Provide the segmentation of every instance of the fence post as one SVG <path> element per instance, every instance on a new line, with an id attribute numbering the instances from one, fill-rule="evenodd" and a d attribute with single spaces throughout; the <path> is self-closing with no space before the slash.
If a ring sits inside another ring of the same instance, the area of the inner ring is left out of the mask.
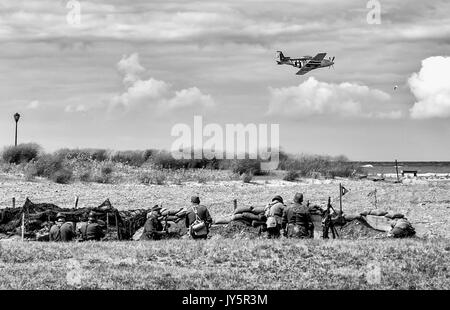
<path id="1" fill-rule="evenodd" d="M 79 196 L 76 196 L 75 205 L 74 209 L 75 208 L 76 210 L 78 206 Z"/>
<path id="2" fill-rule="evenodd" d="M 236 210 L 237 206 L 237 199 L 234 199 L 233 202 L 234 210 Z"/>
<path id="3" fill-rule="evenodd" d="M 22 215 L 22 226 L 21 237 L 22 241 L 24 241 L 25 225 L 25 212 L 23 212 Z"/>
<path id="4" fill-rule="evenodd" d="M 14 196 L 12 199 L 12 208 L 15 208 L 16 202 L 16 200 Z"/>

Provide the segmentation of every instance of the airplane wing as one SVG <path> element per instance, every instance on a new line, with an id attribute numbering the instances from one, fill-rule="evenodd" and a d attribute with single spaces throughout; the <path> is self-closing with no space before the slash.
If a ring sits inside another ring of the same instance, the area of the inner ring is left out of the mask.
<path id="1" fill-rule="evenodd" d="M 310 60 L 311 61 L 307 63 L 317 64 L 320 64 L 326 55 L 326 53 L 320 53 L 318 54 Z"/>
<path id="2" fill-rule="evenodd" d="M 303 75 L 312 70 L 320 66 L 320 65 L 326 54 L 327 53 L 319 53 L 314 57 L 303 67 L 295 74 L 299 75 Z"/>
<path id="3" fill-rule="evenodd" d="M 303 75 L 307 73 L 313 69 L 313 67 L 309 67 L 305 66 L 301 68 L 296 74 L 297 75 Z"/>

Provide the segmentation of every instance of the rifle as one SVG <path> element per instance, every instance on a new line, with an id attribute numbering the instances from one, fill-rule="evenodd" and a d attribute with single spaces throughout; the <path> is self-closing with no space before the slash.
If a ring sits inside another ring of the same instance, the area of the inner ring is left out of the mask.
<path id="1" fill-rule="evenodd" d="M 329 239 L 329 231 L 331 230 L 332 235 L 333 239 L 335 239 L 339 237 L 339 235 L 336 229 L 335 224 L 340 223 L 341 221 L 342 214 L 339 212 L 338 214 L 334 209 L 331 204 L 331 197 L 328 198 L 327 208 L 323 215 L 322 223 L 323 231 L 323 239 Z M 337 216 L 333 218 L 332 214 L 337 214 Z"/>

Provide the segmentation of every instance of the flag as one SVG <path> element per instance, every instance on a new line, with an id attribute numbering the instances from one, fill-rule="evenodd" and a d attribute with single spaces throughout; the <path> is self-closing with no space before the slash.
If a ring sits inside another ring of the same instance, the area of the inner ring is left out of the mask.
<path id="1" fill-rule="evenodd" d="M 374 196 L 375 194 L 376 196 L 377 191 L 375 188 L 373 191 L 369 192 L 367 196 L 370 197 Z"/>
<path id="2" fill-rule="evenodd" d="M 343 196 L 348 192 L 350 191 L 345 188 L 345 187 L 341 185 L 340 187 L 341 189 L 341 195 Z"/>

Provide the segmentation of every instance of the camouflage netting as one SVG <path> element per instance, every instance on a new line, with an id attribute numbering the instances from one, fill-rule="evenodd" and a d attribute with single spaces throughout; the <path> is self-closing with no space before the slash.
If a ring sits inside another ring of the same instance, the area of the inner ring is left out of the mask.
<path id="1" fill-rule="evenodd" d="M 75 209 L 65 208 L 61 208 L 53 204 L 45 203 L 34 204 L 27 198 L 23 206 L 16 208 L 5 208 L 0 211 L 0 234 L 8 236 L 21 234 L 22 218 L 22 214 L 25 214 L 25 232 L 24 237 L 33 240 L 47 240 L 49 228 L 56 220 L 57 213 L 63 213 L 66 217 L 66 221 L 72 222 L 76 224 L 87 220 L 88 215 L 91 211 L 95 212 L 100 224 L 104 225 L 107 230 L 105 239 L 114 240 L 126 240 L 130 238 L 138 228 L 144 225 L 146 218 L 147 210 L 142 209 L 127 211 L 119 211 L 113 207 L 108 199 L 96 208 L 81 208 Z"/>

